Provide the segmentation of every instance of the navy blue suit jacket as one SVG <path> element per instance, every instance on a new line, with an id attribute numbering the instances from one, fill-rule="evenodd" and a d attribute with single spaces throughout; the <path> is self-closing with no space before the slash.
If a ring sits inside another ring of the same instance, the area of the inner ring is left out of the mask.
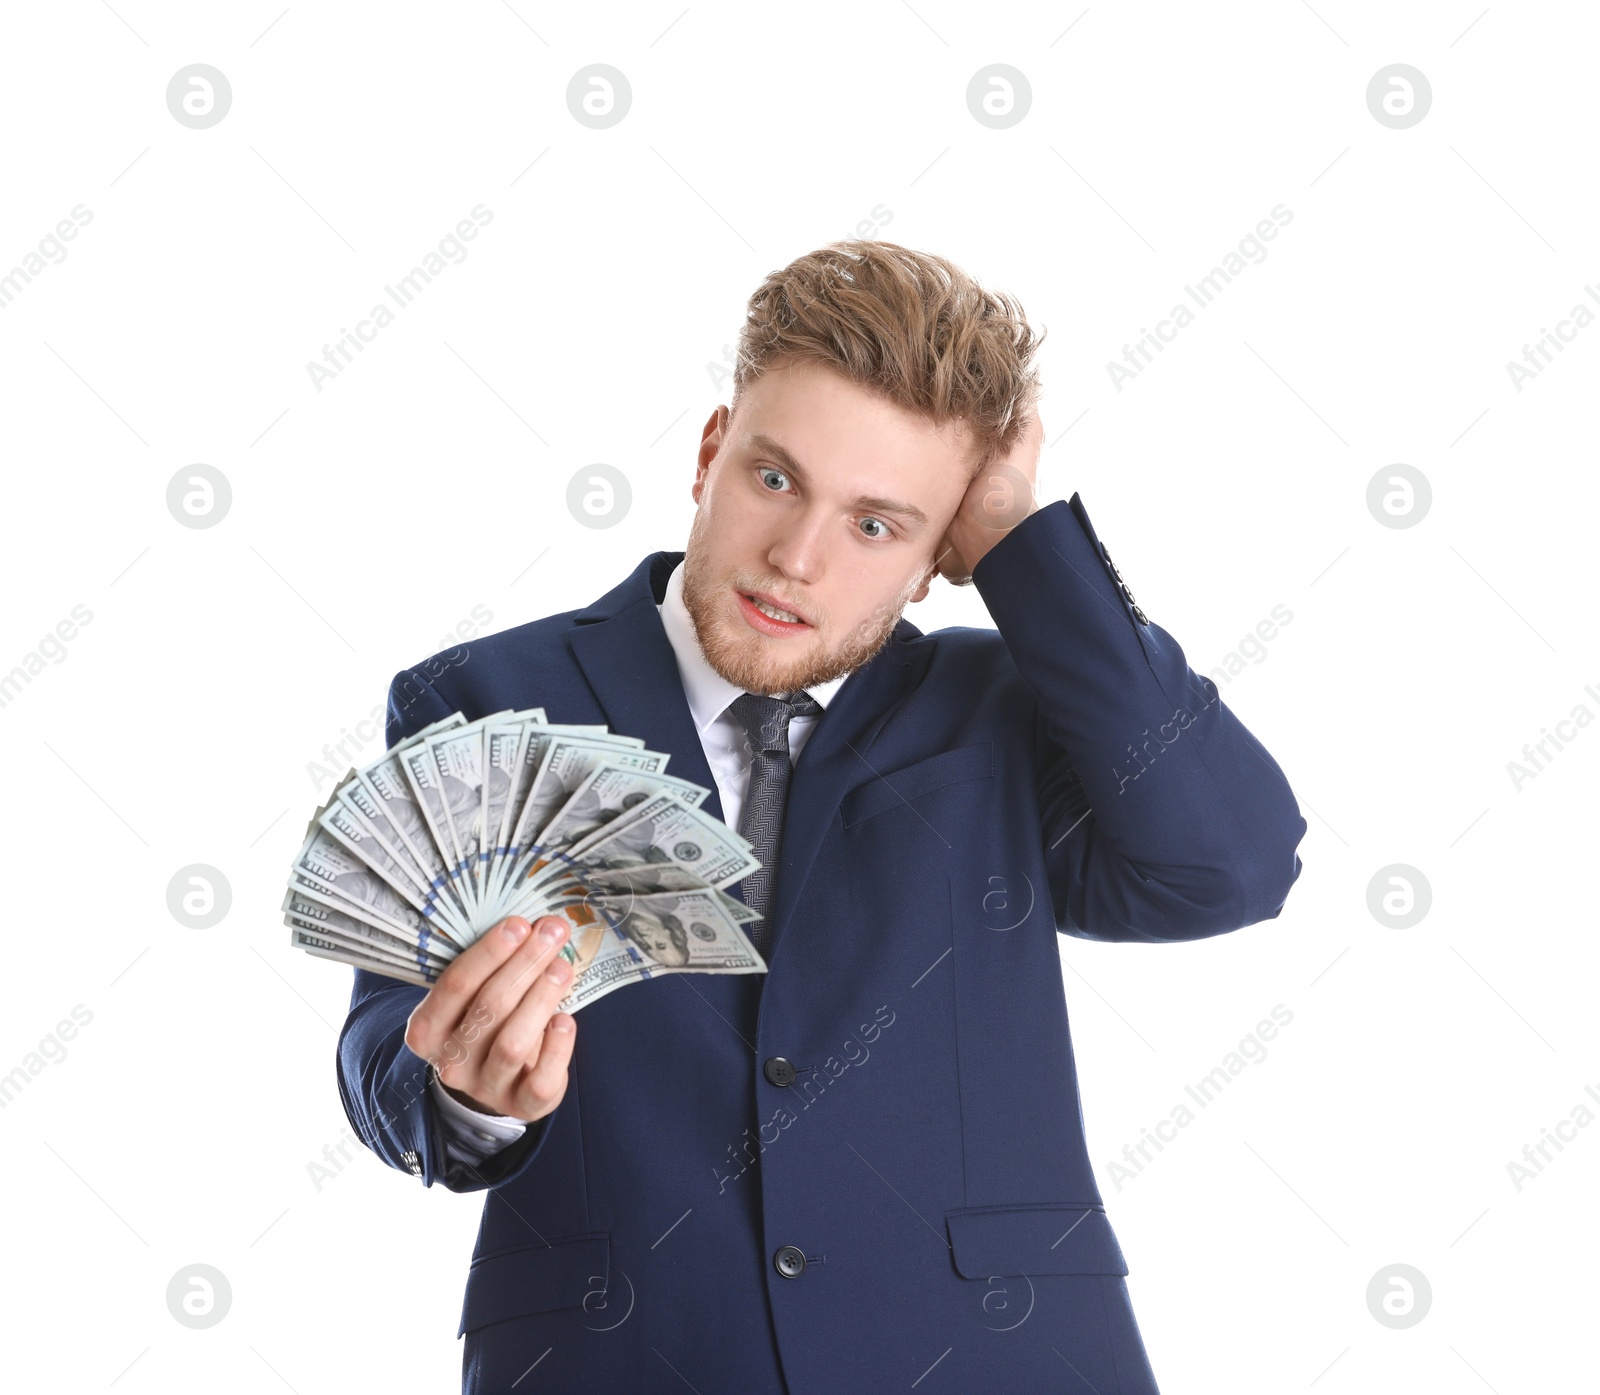
<path id="1" fill-rule="evenodd" d="M 616 991 L 580 1013 L 568 1091 L 555 1111 L 477 1169 L 447 1161 L 422 1062 L 402 1039 L 422 990 L 359 970 L 337 1054 L 341 1094 L 352 1123 L 385 1162 L 456 1191 L 487 1191 L 460 1322 L 467 1391 L 673 1392 L 814 1395 L 873 1390 L 1148 1393 L 1157 1390 L 1127 1295 L 1126 1265 L 1087 1156 L 1056 936 L 1168 943 L 1212 936 L 1276 916 L 1301 868 L 1295 848 L 1307 828 L 1279 766 L 1134 602 L 1075 495 L 1033 513 L 977 563 L 973 579 L 998 629 L 950 628 L 926 635 L 902 618 L 885 647 L 843 683 L 801 753 L 791 786 L 766 976 L 669 976 Z M 715 789 L 656 607 L 680 552 L 656 552 L 595 603 L 447 651 L 394 678 L 387 721 L 390 744 L 439 717 L 542 705 L 553 723 L 601 723 L 671 754 L 670 772 Z M 762 1068 L 774 1056 L 799 1068 L 793 1084 L 773 1084 Z M 791 1278 L 774 1259 L 787 1246 L 805 1256 Z"/>

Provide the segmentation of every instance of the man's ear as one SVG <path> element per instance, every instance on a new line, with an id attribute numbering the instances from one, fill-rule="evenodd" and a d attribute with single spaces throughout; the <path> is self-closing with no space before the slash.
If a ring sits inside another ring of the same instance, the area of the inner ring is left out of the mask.
<path id="1" fill-rule="evenodd" d="M 909 598 L 908 603 L 916 603 L 924 599 L 929 593 L 931 582 L 937 572 L 935 567 L 931 565 L 925 570 L 923 578 L 917 590 Z"/>
<path id="2" fill-rule="evenodd" d="M 699 503 L 709 469 L 720 450 L 726 435 L 729 412 L 728 406 L 719 404 L 703 428 L 702 441 L 698 451 L 696 476 L 690 492 L 695 503 Z"/>

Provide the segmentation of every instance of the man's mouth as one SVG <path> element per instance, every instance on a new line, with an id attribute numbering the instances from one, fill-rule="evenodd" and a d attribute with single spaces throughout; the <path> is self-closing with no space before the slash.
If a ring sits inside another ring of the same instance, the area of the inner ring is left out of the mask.
<path id="1" fill-rule="evenodd" d="M 759 632 L 769 634 L 792 634 L 811 629 L 811 625 L 797 613 L 779 606 L 773 599 L 760 593 L 737 592 L 742 614 L 748 623 Z"/>

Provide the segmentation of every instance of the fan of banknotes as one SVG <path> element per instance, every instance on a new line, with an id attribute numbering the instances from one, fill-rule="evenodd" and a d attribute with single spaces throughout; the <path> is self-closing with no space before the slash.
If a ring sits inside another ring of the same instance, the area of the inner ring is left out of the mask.
<path id="1" fill-rule="evenodd" d="M 699 807 L 710 790 L 664 773 L 669 756 L 601 726 L 551 725 L 539 708 L 503 712 L 469 722 L 459 712 L 415 734 L 364 768 L 349 771 L 309 824 L 282 903 L 293 944 L 311 954 L 426 987 L 454 956 L 507 916 L 561 915 L 572 928 L 561 950 L 575 972 L 561 1010 L 573 1012 L 624 984 L 677 972 L 749 973 L 767 970 L 744 928 L 757 914 L 723 889 L 760 866 L 750 843 Z"/>

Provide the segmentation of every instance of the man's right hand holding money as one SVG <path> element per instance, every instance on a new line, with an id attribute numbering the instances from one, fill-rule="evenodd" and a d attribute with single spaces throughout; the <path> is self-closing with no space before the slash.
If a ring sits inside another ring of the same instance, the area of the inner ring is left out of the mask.
<path id="1" fill-rule="evenodd" d="M 555 1111 L 568 1085 L 568 1067 L 575 1041 L 575 1018 L 555 1008 L 570 990 L 572 966 L 557 954 L 569 930 L 565 920 L 552 914 L 532 924 L 519 916 L 504 919 L 450 962 L 409 1018 L 404 1042 L 416 1055 L 434 1063 L 439 1081 L 454 1098 L 480 1113 L 535 1121 Z"/>

